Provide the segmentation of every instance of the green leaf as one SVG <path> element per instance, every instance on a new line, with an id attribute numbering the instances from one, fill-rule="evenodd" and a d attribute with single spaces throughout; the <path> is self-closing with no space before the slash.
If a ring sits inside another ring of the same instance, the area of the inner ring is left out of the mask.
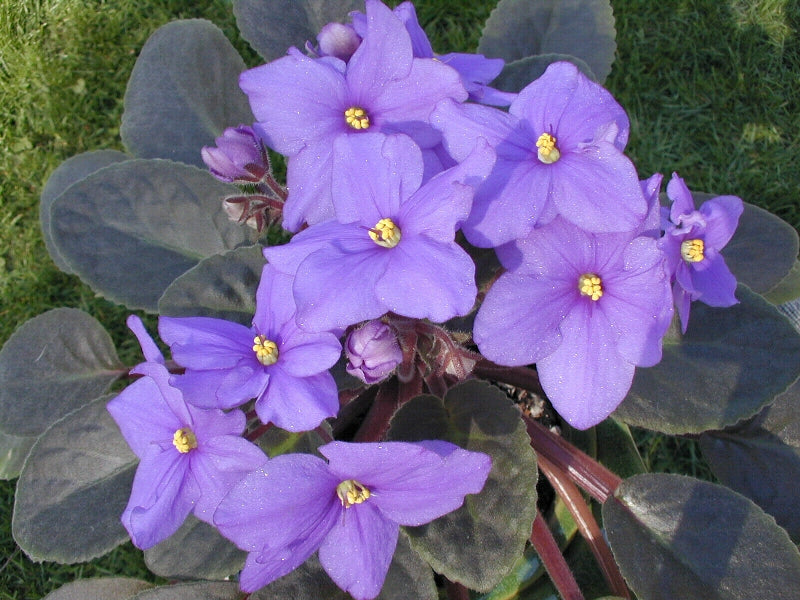
<path id="1" fill-rule="evenodd" d="M 238 588 L 237 583 L 227 582 L 196 582 L 190 583 L 162 586 L 147 590 L 136 595 L 130 600 L 241 600 L 246 597 Z"/>
<path id="2" fill-rule="evenodd" d="M 58 268 L 67 273 L 73 272 L 61 256 L 59 251 L 53 242 L 50 230 L 50 209 L 53 201 L 71 185 L 83 179 L 92 173 L 108 165 L 126 160 L 132 157 L 114 150 L 101 150 L 79 154 L 68 159 L 62 163 L 52 172 L 45 185 L 40 197 L 40 225 L 48 252 Z"/>
<path id="3" fill-rule="evenodd" d="M 519 558 L 510 571 L 490 592 L 479 596 L 477 600 L 513 600 L 519 597 L 518 594 L 540 578 L 544 574 L 545 570 L 540 558 L 533 547 L 529 546 Z"/>
<path id="4" fill-rule="evenodd" d="M 775 304 L 780 304 L 787 303 L 800 298 L 800 261 L 795 260 L 794 264 L 787 274 L 777 285 L 764 295 L 766 299 Z"/>
<path id="5" fill-rule="evenodd" d="M 153 33 L 142 48 L 127 85 L 120 135 L 125 146 L 134 155 L 141 158 L 164 158 L 205 168 L 200 152 L 203 146 L 213 146 L 225 128 L 252 123 L 254 119 L 245 95 L 238 86 L 238 76 L 245 68 L 244 62 L 219 28 L 209 21 L 194 19 L 168 23 Z"/>
<path id="6" fill-rule="evenodd" d="M 490 57 L 498 57 L 510 62 L 536 55 L 549 54 L 558 54 L 574 56 L 585 62 L 601 84 L 610 73 L 616 48 L 613 12 L 609 0 L 573 0 L 566 2 L 559 0 L 540 0 L 533 2 L 526 0 L 500 0 L 488 18 L 478 46 L 478 52 Z"/>
<path id="7" fill-rule="evenodd" d="M 22 437 L 37 436 L 53 423 L 70 412 L 103 394 L 112 382 L 127 371 L 119 360 L 109 335 L 97 320 L 80 310 L 68 308 L 58 308 L 42 314 L 24 323 L 7 341 L 0 352 L 0 429 L 9 435 Z"/>
<path id="8" fill-rule="evenodd" d="M 158 312 L 162 315 L 174 317 L 205 316 L 228 320 L 250 326 L 255 312 L 255 295 L 265 262 L 260 245 L 239 248 L 204 259 L 170 284 L 158 302 Z"/>
<path id="9" fill-rule="evenodd" d="M 749 500 L 722 486 L 677 475 L 659 474 L 642 474 L 622 482 L 617 491 L 603 506 L 603 519 L 608 540 L 624 577 L 640 600 L 751 600 L 757 598 L 776 600 L 796 599 L 800 584 L 800 554 L 785 532 L 775 524 L 774 520 Z"/>
<path id="10" fill-rule="evenodd" d="M 351 600 L 351 596 L 337 587 L 323 569 L 315 552 L 305 563 L 287 575 L 251 594 L 248 600 L 308 600 L 314 598 L 329 600 Z"/>
<path id="11" fill-rule="evenodd" d="M 129 307 L 155 311 L 158 299 L 173 281 L 204 258 L 250 243 L 251 232 L 229 221 L 221 207 L 221 199 L 237 189 L 217 180 L 207 172 L 187 165 L 163 160 L 129 160 L 103 168 L 70 187 L 54 201 L 51 211 L 53 239 L 70 268 L 95 290 L 105 297 Z"/>
<path id="12" fill-rule="evenodd" d="M 331 22 L 345 22 L 350 11 L 364 11 L 364 0 L 339 0 L 332 2 L 325 0 L 233 0 L 233 8 L 237 24 L 242 36 L 267 62 L 284 56 L 291 45 L 302 49 L 307 40 L 316 45 L 316 36 L 323 26 Z"/>
<path id="13" fill-rule="evenodd" d="M 290 432 L 276 427 L 272 427 L 260 436 L 256 442 L 261 449 L 271 458 L 284 454 L 291 453 L 300 453 L 317 454 L 317 448 L 327 442 L 315 430 L 302 432 Z M 330 426 L 324 421 L 321 426 L 330 434 Z"/>
<path id="14" fill-rule="evenodd" d="M 485 592 L 494 587 L 513 566 L 524 549 L 536 511 L 536 458 L 524 425 L 511 401 L 497 388 L 477 380 L 470 380 L 454 386 L 446 395 L 444 401 L 429 395 L 416 397 L 399 409 L 392 419 L 388 436 L 392 440 L 415 441 L 430 439 L 447 440 L 469 450 L 487 453 L 492 459 L 492 470 L 481 494 L 467 496 L 462 508 L 421 527 L 406 528 L 413 547 L 439 573 L 470 588 Z"/>
<path id="15" fill-rule="evenodd" d="M 64 585 L 47 595 L 43 600 L 128 600 L 141 591 L 154 587 L 150 583 L 136 579 L 108 577 L 104 578 L 82 579 Z"/>
<path id="16" fill-rule="evenodd" d="M 799 245 L 798 235 L 794 228 L 780 218 L 765 210 L 744 202 L 744 211 L 740 218 L 736 232 L 722 252 L 728 266 L 739 282 L 746 285 L 757 293 L 765 294 L 774 290 L 777 294 L 786 293 L 780 287 L 785 279 L 796 265 Z M 708 194 L 692 193 L 697 207 L 713 195 Z"/>
<path id="17" fill-rule="evenodd" d="M 777 397 L 774 403 L 764 409 L 754 418 L 746 422 L 724 430 L 706 432 L 700 436 L 700 446 L 714 473 L 722 483 L 754 501 L 784 527 L 795 542 L 800 542 L 800 509 L 794 489 L 794 482 L 800 481 L 800 383 L 795 383 L 787 392 Z"/>
<path id="18" fill-rule="evenodd" d="M 687 334 L 681 339 L 679 334 L 665 338 L 662 362 L 652 368 L 637 368 L 631 391 L 613 416 L 629 424 L 671 434 L 700 433 L 707 430 L 720 429 L 752 416 L 795 381 L 800 373 L 800 336 L 775 307 L 745 287 L 740 285 L 735 293 L 740 303 L 728 308 L 713 308 L 696 301 L 693 305 Z"/>
<path id="19" fill-rule="evenodd" d="M 504 91 L 517 93 L 533 81 L 541 76 L 549 65 L 558 61 L 569 61 L 578 67 L 581 72 L 592 80 L 597 82 L 597 78 L 587 63 L 574 56 L 563 54 L 539 54 L 541 55 L 529 56 L 506 63 L 500 75 L 492 82 L 493 86 Z"/>
<path id="20" fill-rule="evenodd" d="M 0 479 L 8 480 L 18 477 L 27 456 L 31 448 L 37 439 L 37 436 L 14 436 L 0 431 Z"/>
<path id="21" fill-rule="evenodd" d="M 116 424 L 106 410 L 110 395 L 98 399 L 70 414 L 47 430 L 34 445 L 18 479 L 12 526 L 12 532 L 17 543 L 34 561 L 49 560 L 65 563 L 86 561 L 101 555 L 127 540 L 128 536 L 120 521 L 120 517 L 128 501 L 137 460 L 122 437 Z"/>
<path id="22" fill-rule="evenodd" d="M 587 430 L 582 431 L 567 427 L 563 430 L 563 437 L 595 459 L 619 476 L 625 478 L 647 471 L 635 442 L 627 425 L 612 418 L 608 418 L 599 424 Z"/>
<path id="23" fill-rule="evenodd" d="M 226 539 L 212 526 L 197 519 L 194 515 L 189 515 L 186 520 L 176 532 L 165 540 L 144 552 L 145 564 L 153 573 L 169 579 L 194 579 L 221 580 L 239 571 L 244 564 L 245 554 Z"/>

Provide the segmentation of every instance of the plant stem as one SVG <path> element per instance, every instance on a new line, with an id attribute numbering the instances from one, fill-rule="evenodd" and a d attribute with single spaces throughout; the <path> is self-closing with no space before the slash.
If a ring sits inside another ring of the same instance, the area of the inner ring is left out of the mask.
<path id="1" fill-rule="evenodd" d="M 248 433 L 243 437 L 249 441 L 254 441 L 269 430 L 273 425 L 272 423 L 267 423 L 259 426 L 252 431 Z"/>
<path id="2" fill-rule="evenodd" d="M 456 582 L 452 582 L 448 580 L 446 582 L 446 589 L 448 600 L 469 600 L 470 598 L 469 592 L 467 588 L 461 584 Z"/>
<path id="3" fill-rule="evenodd" d="M 552 534 L 540 512 L 538 510 L 533 525 L 530 539 L 540 558 L 550 578 L 563 600 L 585 600 L 571 571 Z"/>
<path id="4" fill-rule="evenodd" d="M 540 395 L 545 396 L 544 392 L 539 381 L 537 372 L 531 368 L 525 367 L 509 367 L 498 365 L 485 359 L 481 359 L 473 367 L 472 372 L 476 377 L 498 381 L 522 388 Z"/>

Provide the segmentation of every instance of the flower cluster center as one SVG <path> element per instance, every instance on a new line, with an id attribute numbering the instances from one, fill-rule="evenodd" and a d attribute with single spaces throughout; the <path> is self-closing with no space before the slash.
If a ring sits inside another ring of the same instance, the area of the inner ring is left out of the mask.
<path id="1" fill-rule="evenodd" d="M 277 362 L 279 354 L 276 343 L 268 339 L 263 335 L 258 335 L 253 340 L 254 344 L 252 348 L 255 353 L 258 360 L 262 365 L 267 366 L 274 364 Z"/>
<path id="2" fill-rule="evenodd" d="M 588 273 L 581 275 L 578 279 L 578 287 L 581 295 L 590 297 L 592 301 L 597 301 L 603 296 L 603 290 L 602 281 L 600 277 L 593 273 Z"/>
<path id="3" fill-rule="evenodd" d="M 346 110 L 344 114 L 346 123 L 355 130 L 361 130 L 368 129 L 370 125 L 370 121 L 369 117 L 364 109 L 356 106 L 352 106 Z"/>
<path id="4" fill-rule="evenodd" d="M 538 149 L 538 158 L 542 163 L 551 164 L 557 161 L 560 157 L 560 152 L 556 145 L 556 138 L 548 133 L 542 133 L 536 142 L 536 146 Z"/>
<path id="5" fill-rule="evenodd" d="M 365 486 L 356 480 L 350 479 L 341 482 L 336 488 L 336 492 L 344 508 L 348 508 L 353 505 L 362 503 L 368 499 L 371 495 L 370 490 Z"/>
<path id="6" fill-rule="evenodd" d="M 681 247 L 681 255 L 686 262 L 699 262 L 704 260 L 704 241 L 701 239 L 687 239 L 682 242 Z"/>
<path id="7" fill-rule="evenodd" d="M 390 248 L 397 246 L 401 239 L 401 229 L 389 218 L 383 218 L 371 229 L 368 232 L 371 239 L 377 244 L 383 247 Z"/>
<path id="8" fill-rule="evenodd" d="M 182 428 L 175 431 L 173 438 L 173 444 L 178 451 L 183 454 L 187 453 L 197 447 L 197 440 L 195 435 L 190 428 Z"/>

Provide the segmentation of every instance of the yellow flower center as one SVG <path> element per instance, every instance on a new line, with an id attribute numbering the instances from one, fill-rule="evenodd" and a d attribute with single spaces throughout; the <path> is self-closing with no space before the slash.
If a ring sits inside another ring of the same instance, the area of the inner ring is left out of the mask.
<path id="1" fill-rule="evenodd" d="M 370 238 L 377 244 L 383 247 L 390 248 L 397 246 L 401 239 L 401 230 L 390 218 L 383 218 L 373 228 L 368 231 Z"/>
<path id="2" fill-rule="evenodd" d="M 578 280 L 578 287 L 581 295 L 590 297 L 592 301 L 597 301 L 602 297 L 603 293 L 602 281 L 600 277 L 593 273 L 587 273 L 580 276 Z"/>
<path id="3" fill-rule="evenodd" d="M 560 152 L 556 146 L 556 138 L 548 133 L 542 133 L 536 142 L 536 146 L 538 149 L 538 158 L 542 163 L 551 164 L 560 159 Z"/>
<path id="4" fill-rule="evenodd" d="M 354 106 L 347 109 L 344 114 L 346 123 L 354 129 L 359 130 L 369 129 L 370 124 L 370 120 L 365 110 L 360 107 Z"/>
<path id="5" fill-rule="evenodd" d="M 699 262 L 704 260 L 704 241 L 701 239 L 687 239 L 682 242 L 681 247 L 681 255 L 686 262 Z"/>
<path id="6" fill-rule="evenodd" d="M 190 428 L 182 428 L 175 431 L 173 438 L 173 444 L 178 451 L 183 454 L 187 453 L 191 450 L 197 448 L 197 440 L 195 435 Z"/>
<path id="7" fill-rule="evenodd" d="M 279 354 L 277 345 L 272 341 L 268 339 L 263 335 L 258 335 L 253 339 L 254 344 L 252 348 L 255 353 L 258 360 L 262 365 L 268 366 L 276 363 L 278 359 Z"/>
<path id="8" fill-rule="evenodd" d="M 341 482 L 336 488 L 336 492 L 344 508 L 348 508 L 353 505 L 362 503 L 368 499 L 371 495 L 370 490 L 358 481 L 350 479 Z"/>

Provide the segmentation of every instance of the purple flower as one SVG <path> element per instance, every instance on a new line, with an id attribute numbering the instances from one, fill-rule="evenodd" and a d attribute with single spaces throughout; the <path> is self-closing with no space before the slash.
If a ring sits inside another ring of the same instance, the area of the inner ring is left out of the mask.
<path id="1" fill-rule="evenodd" d="M 318 52 L 319 56 L 331 56 L 339 59 L 345 62 L 349 60 L 358 48 L 361 42 L 361 37 L 356 32 L 354 28 L 350 25 L 338 23 L 329 23 L 323 27 L 317 37 L 318 43 Z"/>
<path id="2" fill-rule="evenodd" d="M 598 423 L 608 416 L 624 398 L 630 388 L 635 366 L 652 366 L 661 360 L 661 343 L 672 316 L 671 293 L 663 255 L 654 238 L 629 234 L 590 234 L 558 217 L 546 226 L 534 230 L 525 238 L 497 249 L 500 260 L 510 271 L 502 275 L 491 288 L 475 319 L 474 338 L 482 354 L 491 360 L 504 365 L 536 364 L 542 386 L 559 414 L 575 428 L 585 429 Z"/>
<path id="3" fill-rule="evenodd" d="M 163 358 L 137 318 L 132 316 L 128 322 L 141 341 L 147 361 L 130 371 L 143 376 L 109 402 L 108 409 L 120 428 L 123 436 L 140 461 L 134 480 L 130 499 L 121 519 L 134 544 L 141 549 L 149 548 L 170 536 L 177 530 L 190 512 L 208 523 L 221 498 L 247 473 L 263 464 L 268 458 L 259 448 L 241 437 L 245 424 L 245 415 L 240 411 L 202 410 L 187 404 L 180 391 L 169 384 L 169 373 L 163 365 Z"/>
<path id="4" fill-rule="evenodd" d="M 314 224 L 333 218 L 331 179 L 334 166 L 335 140 L 377 132 L 405 132 L 422 148 L 431 148 L 440 143 L 440 134 L 429 125 L 429 115 L 436 103 L 446 97 L 461 102 L 468 97 L 456 71 L 434 60 L 413 58 L 409 35 L 398 18 L 378 0 L 366 0 L 367 33 L 364 39 L 347 64 L 331 56 L 312 60 L 293 48 L 287 56 L 243 73 L 240 77 L 240 86 L 248 96 L 254 113 L 264 130 L 267 145 L 289 157 L 287 171 L 289 194 L 285 209 L 283 227 L 296 232 L 304 221 Z M 430 173 L 441 171 L 441 162 L 432 151 L 427 154 Z"/>
<path id="5" fill-rule="evenodd" d="M 348 361 L 346 368 L 347 373 L 356 377 L 368 384 L 376 383 L 388 377 L 403 360 L 403 353 L 401 349 L 395 332 L 392 327 L 378 320 L 371 320 L 356 329 L 349 334 L 345 344 L 345 351 Z"/>
<path id="6" fill-rule="evenodd" d="M 309 333 L 300 330 L 295 323 L 295 307 L 291 291 L 292 278 L 276 272 L 270 265 L 265 265 L 257 293 L 257 307 L 252 327 L 215 318 L 160 318 L 159 331 L 162 339 L 170 345 L 174 360 L 186 369 L 185 374 L 173 377 L 172 383 L 182 391 L 189 402 L 200 407 L 231 408 L 256 398 L 255 409 L 260 419 L 291 431 L 309 430 L 318 426 L 323 419 L 335 416 L 338 411 L 338 395 L 335 382 L 328 370 L 341 356 L 341 346 L 335 335 L 329 332 Z"/>
<path id="7" fill-rule="evenodd" d="M 240 586 L 244 591 L 252 592 L 297 568 L 318 550 L 321 564 L 337 585 L 359 600 L 371 599 L 379 595 L 395 549 L 400 525 L 415 526 L 427 523 L 460 507 L 466 494 L 476 494 L 483 488 L 491 467 L 491 459 L 485 454 L 466 451 L 444 441 L 426 441 L 417 443 L 391 442 L 353 444 L 334 442 L 318 448 L 329 462 L 312 455 L 290 454 L 272 459 L 241 482 L 221 503 L 214 516 L 214 523 L 221 532 L 249 554 L 240 577 Z"/>
<path id="8" fill-rule="evenodd" d="M 238 127 L 225 129 L 223 135 L 215 139 L 216 147 L 202 147 L 201 152 L 203 160 L 216 178 L 226 182 L 259 182 L 270 169 L 269 160 L 266 149 L 258 134 L 252 127 L 242 125 Z"/>
<path id="9" fill-rule="evenodd" d="M 296 274 L 293 290 L 298 309 L 297 321 L 301 328 L 318 331 L 341 328 L 391 312 L 413 318 L 427 318 L 439 322 L 467 313 L 472 308 L 477 292 L 474 277 L 474 264 L 469 256 L 455 241 L 455 232 L 469 212 L 474 188 L 491 168 L 495 155 L 484 143 L 460 165 L 439 174 L 420 187 L 423 169 L 421 152 L 409 138 L 403 135 L 388 136 L 365 134 L 337 139 L 334 144 L 335 162 L 341 161 L 343 168 L 334 168 L 335 206 L 338 220 L 315 225 L 299 233 L 287 245 L 265 248 L 264 253 L 270 263 L 283 273 Z"/>
<path id="10" fill-rule="evenodd" d="M 682 178 L 674 172 L 667 188 L 667 195 L 672 201 L 671 209 L 662 208 L 665 233 L 659 244 L 666 254 L 670 273 L 674 276 L 673 295 L 681 322 L 683 333 L 687 331 L 691 300 L 699 300 L 710 306 L 727 307 L 736 304 L 735 292 L 737 283 L 720 252 L 732 237 L 743 209 L 743 200 L 734 196 L 719 196 L 705 202 L 697 211 L 691 193 Z"/>
<path id="11" fill-rule="evenodd" d="M 463 160 L 482 136 L 496 150 L 498 158 L 494 170 L 476 194 L 473 209 L 463 228 L 466 238 L 475 246 L 494 247 L 524 237 L 537 225 L 551 221 L 557 214 L 585 230 L 598 233 L 632 231 L 640 225 L 647 210 L 634 165 L 622 152 L 627 141 L 629 122 L 623 109 L 604 88 L 588 79 L 570 62 L 557 62 L 549 66 L 544 74 L 521 91 L 506 113 L 486 106 L 457 104 L 447 100 L 440 103 L 432 116 L 432 123 L 444 133 L 444 146 L 457 161 Z"/>

